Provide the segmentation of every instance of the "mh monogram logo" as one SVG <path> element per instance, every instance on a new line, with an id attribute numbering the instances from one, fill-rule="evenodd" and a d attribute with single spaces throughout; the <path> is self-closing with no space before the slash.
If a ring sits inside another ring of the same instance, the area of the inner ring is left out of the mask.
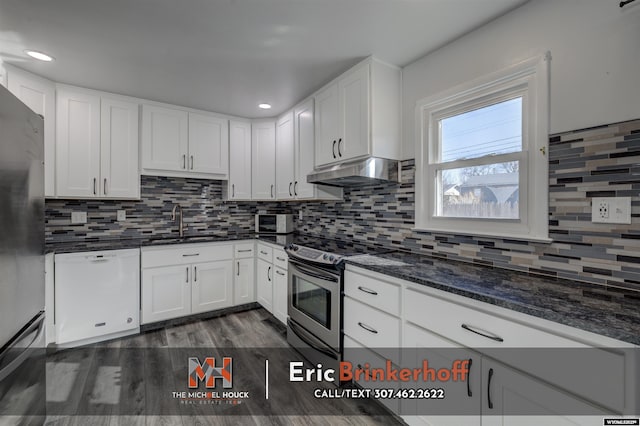
<path id="1" fill-rule="evenodd" d="M 215 379 L 222 379 L 223 383 L 223 388 L 232 388 L 232 357 L 223 357 L 223 363 L 222 367 L 215 367 L 215 357 L 206 357 L 202 365 L 197 357 L 189 357 L 189 377 L 188 388 L 198 388 L 199 381 L 204 381 L 207 388 L 215 388 Z"/>

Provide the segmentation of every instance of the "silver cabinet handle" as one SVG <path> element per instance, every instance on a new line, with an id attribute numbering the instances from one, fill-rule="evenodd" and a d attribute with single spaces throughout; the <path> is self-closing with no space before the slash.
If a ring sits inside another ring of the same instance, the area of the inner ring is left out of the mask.
<path id="1" fill-rule="evenodd" d="M 194 168 L 194 157 L 192 154 L 190 157 L 190 169 L 193 170 Z"/>
<path id="2" fill-rule="evenodd" d="M 197 282 L 197 266 L 194 266 L 194 282 Z"/>
<path id="3" fill-rule="evenodd" d="M 190 257 L 199 256 L 199 253 L 193 253 L 189 254 L 183 254 L 182 257 Z"/>
<path id="4" fill-rule="evenodd" d="M 340 138 L 338 142 L 338 156 L 341 157 L 342 157 L 341 149 L 342 139 Z"/>
<path id="5" fill-rule="evenodd" d="M 271 281 L 271 274 L 270 276 L 271 270 L 271 266 L 268 267 L 267 275 L 268 281 Z"/>
<path id="6" fill-rule="evenodd" d="M 358 286 L 358 289 L 362 291 L 363 292 L 373 295 L 377 295 L 379 294 L 375 291 L 368 288 L 362 286 Z"/>
<path id="7" fill-rule="evenodd" d="M 186 267 L 186 278 L 185 282 L 188 283 L 189 281 L 189 267 Z"/>
<path id="8" fill-rule="evenodd" d="M 103 187 L 104 193 L 106 196 L 108 192 L 107 189 L 107 178 L 104 178 L 104 182 Z"/>
<path id="9" fill-rule="evenodd" d="M 493 376 L 493 368 L 490 368 L 488 372 L 487 394 L 488 407 L 489 409 L 493 409 L 493 403 L 491 397 L 491 384 Z"/>
<path id="10" fill-rule="evenodd" d="M 232 184 L 232 198 L 236 197 L 235 196 L 235 184 Z"/>
<path id="11" fill-rule="evenodd" d="M 267 255 L 268 253 L 262 250 L 260 250 L 260 253 L 264 255 Z"/>
<path id="12" fill-rule="evenodd" d="M 276 270 L 276 273 L 282 276 L 284 276 L 286 275 L 282 272 L 278 270 Z"/>
<path id="13" fill-rule="evenodd" d="M 336 140 L 333 141 L 332 150 L 333 158 L 336 159 L 337 157 L 335 152 Z"/>
<path id="14" fill-rule="evenodd" d="M 102 323 L 97 323 L 93 326 L 97 327 L 101 327 L 106 325 L 106 322 L 100 322 Z"/>
<path id="15" fill-rule="evenodd" d="M 185 169 L 186 169 L 186 154 L 184 154 L 182 155 L 183 163 L 182 168 Z"/>
<path id="16" fill-rule="evenodd" d="M 250 252 L 253 250 L 251 249 L 241 249 L 243 250 L 238 250 L 238 253 Z M 265 252 L 264 254 L 266 254 Z"/>
<path id="17" fill-rule="evenodd" d="M 96 195 L 97 195 L 97 178 L 93 178 L 93 194 Z"/>
<path id="18" fill-rule="evenodd" d="M 472 363 L 472 359 L 470 358 L 468 361 L 467 383 L 467 391 L 468 397 L 472 397 L 472 395 L 473 395 L 471 390 L 470 379 Z"/>
<path id="19" fill-rule="evenodd" d="M 271 194 L 271 198 L 275 197 L 274 196 L 273 193 L 274 185 L 272 184 L 270 188 Z"/>
<path id="20" fill-rule="evenodd" d="M 481 332 L 466 324 L 462 324 L 461 327 L 464 329 L 474 333 L 490 339 L 498 342 L 502 342 L 505 340 L 504 339 L 494 334 L 487 332 L 483 330 L 485 332 Z"/>
<path id="21" fill-rule="evenodd" d="M 289 192 L 290 196 L 293 196 L 292 190 L 292 186 L 293 184 L 291 181 L 289 184 Z"/>
<path id="22" fill-rule="evenodd" d="M 297 196 L 298 196 L 297 189 L 298 181 L 295 181 L 294 186 L 294 195 Z"/>
<path id="23" fill-rule="evenodd" d="M 363 322 L 358 322 L 358 325 L 362 328 L 374 334 L 378 334 L 378 331 L 371 327 L 367 325 L 362 323 Z"/>
<path id="24" fill-rule="evenodd" d="M 283 257 L 276 256 L 276 259 L 283 262 L 287 259 L 281 258 Z"/>
<path id="25" fill-rule="evenodd" d="M 240 264 L 238 260 L 237 265 L 237 276 L 240 276 Z"/>

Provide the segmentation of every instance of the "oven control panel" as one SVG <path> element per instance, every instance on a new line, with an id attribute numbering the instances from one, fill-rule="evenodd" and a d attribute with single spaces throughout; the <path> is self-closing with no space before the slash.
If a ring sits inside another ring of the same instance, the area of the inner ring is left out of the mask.
<path id="1" fill-rule="evenodd" d="M 290 244 L 285 247 L 285 250 L 290 256 L 301 259 L 316 263 L 333 265 L 338 263 L 342 260 L 343 256 L 335 255 L 319 250 L 307 247 L 299 246 L 295 244 Z"/>

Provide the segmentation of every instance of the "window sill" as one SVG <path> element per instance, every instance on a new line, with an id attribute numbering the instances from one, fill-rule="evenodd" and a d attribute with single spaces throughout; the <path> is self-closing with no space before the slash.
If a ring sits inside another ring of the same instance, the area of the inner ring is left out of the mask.
<path id="1" fill-rule="evenodd" d="M 421 228 L 413 226 L 412 231 L 421 232 L 428 232 L 436 234 L 459 235 L 475 237 L 487 237 L 495 239 L 501 239 L 516 240 L 539 243 L 550 244 L 554 240 L 547 237 L 537 237 L 528 235 L 516 234 L 505 234 L 497 235 L 493 233 L 458 231 L 453 231 L 450 229 L 444 229 L 432 227 L 427 227 Z"/>

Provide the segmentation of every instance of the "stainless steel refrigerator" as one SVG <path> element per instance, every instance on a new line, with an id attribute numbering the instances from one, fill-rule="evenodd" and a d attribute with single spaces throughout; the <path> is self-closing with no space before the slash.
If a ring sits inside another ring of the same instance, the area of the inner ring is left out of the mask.
<path id="1" fill-rule="evenodd" d="M 44 296 L 44 210 L 43 119 L 27 107 L 4 87 L 0 86 L 0 424 L 40 424 L 44 423 L 45 407 Z"/>

